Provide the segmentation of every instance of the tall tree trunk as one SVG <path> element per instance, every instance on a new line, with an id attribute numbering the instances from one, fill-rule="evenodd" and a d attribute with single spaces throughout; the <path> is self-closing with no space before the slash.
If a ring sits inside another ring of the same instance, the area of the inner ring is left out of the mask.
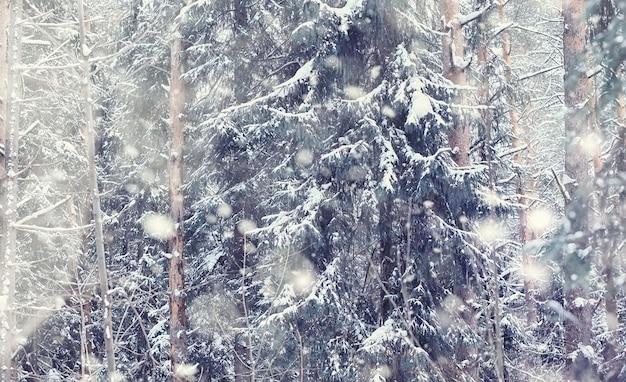
<path id="1" fill-rule="evenodd" d="M 1 146 L 0 165 L 0 295 L 4 300 L 4 292 L 1 286 L 7 275 L 7 256 L 6 248 L 8 235 L 7 214 L 7 187 L 6 164 L 6 137 L 8 129 L 8 99 L 9 95 L 8 86 L 8 79 L 10 75 L 10 70 L 8 52 L 8 31 L 10 24 L 10 0 L 2 0 L 0 4 L 0 106 L 0 142 Z M 7 342 L 8 338 L 7 332 L 8 328 L 7 317 L 7 305 L 5 301 L 0 301 L 0 367 L 6 365 L 7 356 L 10 352 Z M 4 373 L 0 373 L 0 381 L 6 381 Z"/>
<path id="2" fill-rule="evenodd" d="M 592 164 L 592 156 L 583 147 L 585 139 L 589 139 L 591 132 L 590 119 L 592 112 L 589 108 L 591 93 L 591 83 L 586 74 L 587 49 L 584 0 L 563 0 L 563 16 L 564 20 L 563 43 L 564 71 L 565 129 L 566 136 L 565 159 L 566 190 L 569 197 L 566 201 L 566 216 L 570 228 L 565 232 L 567 245 L 564 250 L 562 267 L 564 280 L 564 307 L 573 316 L 565 319 L 564 326 L 565 330 L 566 376 L 571 380 L 588 380 L 593 372 L 591 363 L 580 350 L 581 346 L 590 346 L 591 326 L 591 306 L 588 302 L 589 286 L 590 255 L 586 253 L 590 244 L 587 235 L 589 224 L 589 208 L 593 169 Z"/>
<path id="3" fill-rule="evenodd" d="M 107 272 L 106 257 L 104 247 L 103 224 L 97 175 L 95 164 L 95 146 L 93 109 L 90 85 L 90 70 L 89 57 L 90 51 L 86 39 L 85 22 L 83 0 L 78 0 L 78 17 L 80 37 L 80 53 L 83 75 L 81 85 L 84 105 L 85 139 L 87 155 L 89 178 L 92 200 L 92 212 L 94 223 L 95 240 L 101 298 L 103 303 L 104 338 L 109 381 L 114 379 L 116 374 L 115 353 L 113 334 L 111 303 Z"/>
<path id="4" fill-rule="evenodd" d="M 15 224 L 17 220 L 19 160 L 18 156 L 20 112 L 21 83 L 17 67 L 21 59 L 21 28 L 20 24 L 22 4 L 21 0 L 3 2 L 0 10 L 3 35 L 6 39 L 0 42 L 3 46 L 2 51 L 2 71 L 0 81 L 4 82 L 2 90 L 2 130 L 4 149 L 3 158 L 4 164 L 2 185 L 3 225 L 1 234 L 3 238 L 1 251 L 3 256 L 0 260 L 2 264 L 1 285 L 2 309 L 2 316 L 0 321 L 2 361 L 2 370 L 1 377 L 3 381 L 11 381 L 13 372 L 12 353 L 14 343 L 16 326 L 15 315 L 15 297 L 17 234 Z"/>
<path id="5" fill-rule="evenodd" d="M 249 0 L 233 0 L 234 34 L 235 38 L 233 43 L 237 44 L 239 49 L 243 49 L 251 37 L 247 34 L 248 24 L 248 14 Z M 249 81 L 244 80 L 249 78 L 249 63 L 245 55 L 237 57 L 240 59 L 234 61 L 234 92 L 235 101 L 239 104 L 243 103 L 248 99 L 247 88 Z"/>
<path id="6" fill-rule="evenodd" d="M 82 278 L 81 271 L 85 258 L 84 254 L 88 252 L 88 231 L 78 230 L 74 239 L 75 239 L 78 247 L 70 249 L 67 254 L 70 265 L 70 269 L 74 271 L 74 280 L 73 295 L 79 300 L 81 321 L 80 330 L 80 355 L 81 375 L 84 379 L 92 376 L 91 360 L 93 359 L 93 352 L 90 335 L 86 328 L 92 324 L 91 311 L 91 299 L 90 292 L 85 288 L 86 284 Z M 80 225 L 76 212 L 75 203 L 73 198 L 68 198 L 66 204 L 68 220 L 68 228 L 75 229 L 84 224 L 84 219 L 81 218 Z M 84 216 L 87 210 L 79 215 Z"/>
<path id="7" fill-rule="evenodd" d="M 517 111 L 513 105 L 514 98 L 513 91 L 510 87 L 512 77 L 511 72 L 511 48 L 509 32 L 505 30 L 501 32 L 503 59 L 505 66 L 504 75 L 508 89 L 507 94 L 510 109 L 509 116 L 511 125 L 512 139 L 512 149 L 520 149 L 523 144 L 522 134 L 519 127 L 519 120 Z M 528 242 L 535 239 L 533 231 L 529 229 L 527 213 L 526 187 L 523 176 L 522 171 L 525 165 L 524 156 L 517 152 L 514 156 L 514 160 L 518 168 L 518 172 L 516 182 L 516 191 L 520 208 L 518 215 L 519 227 L 519 236 L 522 247 Z M 534 260 L 529 252 L 522 250 L 522 260 L 525 271 L 524 282 L 524 292 L 527 324 L 531 325 L 537 322 L 536 286 L 530 274 L 534 267 Z M 504 26 L 507 21 L 505 10 L 505 4 L 504 0 L 498 0 L 499 10 L 499 23 Z"/>
<path id="8" fill-rule="evenodd" d="M 178 368 L 186 362 L 187 355 L 186 336 L 186 325 L 184 279 L 184 226 L 183 170 L 184 118 L 183 114 L 184 110 L 185 88 L 181 78 L 182 74 L 181 57 L 183 50 L 183 43 L 181 37 L 174 37 L 171 47 L 170 102 L 170 118 L 171 122 L 170 131 L 169 174 L 170 217 L 176 228 L 175 235 L 169 239 L 168 246 L 171 255 L 169 263 L 170 313 L 170 355 L 174 381 L 184 381 L 184 376 L 177 375 Z"/>
<path id="9" fill-rule="evenodd" d="M 616 273 L 619 269 L 619 264 L 616 264 L 616 260 L 619 256 L 619 242 L 623 237 L 623 222 L 626 218 L 620 212 L 619 205 L 626 205 L 626 191 L 622 191 L 616 205 L 611 207 L 608 197 L 612 194 L 609 186 L 603 181 L 599 200 L 599 210 L 602 214 L 601 221 L 605 226 L 602 234 L 598 235 L 597 240 L 600 250 L 602 271 L 606 284 L 604 297 L 606 313 L 605 324 L 609 332 L 614 332 L 618 329 L 619 319 L 617 308 L 617 287 L 615 277 Z M 602 179 L 611 178 L 610 172 L 626 173 L 626 98 L 624 94 L 622 80 L 623 80 L 622 65 L 619 65 L 616 70 L 616 79 L 619 83 L 616 109 L 618 128 L 618 140 L 611 158 L 615 165 L 614 169 L 609 162 L 599 175 Z M 603 375 L 603 381 L 616 381 L 623 364 L 615 358 L 619 355 L 619 346 L 616 335 L 609 334 L 603 352 L 605 368 Z"/>
<path id="10" fill-rule="evenodd" d="M 478 23 L 481 37 L 477 49 L 477 56 L 479 72 L 478 94 L 480 105 L 480 111 L 482 124 L 481 128 L 482 150 L 481 159 L 485 162 L 488 167 L 488 185 L 491 192 L 494 192 L 494 172 L 492 160 L 492 122 L 493 120 L 490 108 L 490 88 L 489 84 L 490 76 L 489 48 L 490 34 L 488 33 L 487 14 L 483 13 Z M 499 269 L 499 265 L 498 254 L 491 244 L 490 251 L 492 255 L 492 268 L 493 280 L 491 280 L 491 298 L 493 305 L 493 325 L 494 347 L 495 369 L 498 382 L 504 382 L 504 359 L 503 340 L 501 330 L 501 319 Z M 483 0 L 478 2 L 479 6 L 483 8 L 487 6 L 487 2 Z"/>
<path id="11" fill-rule="evenodd" d="M 462 26 L 459 19 L 460 13 L 460 4 L 458 0 L 441 0 L 440 4 L 444 22 L 442 43 L 443 53 L 443 71 L 444 77 L 451 81 L 454 85 L 461 87 L 466 85 L 466 64 L 464 60 L 464 40 Z M 470 162 L 469 154 L 470 142 L 469 124 L 464 115 L 458 109 L 454 114 L 453 125 L 448 135 L 449 144 L 453 151 L 452 158 L 458 166 L 468 166 Z M 475 312 L 471 302 L 475 300 L 475 295 L 472 284 L 475 279 L 475 275 L 464 274 L 463 280 L 456 283 L 453 293 L 462 300 L 464 304 L 463 311 L 461 315 L 464 321 L 473 332 L 476 328 Z M 474 379 L 478 381 L 478 368 L 475 357 L 476 349 L 469 349 L 465 344 L 460 344 L 455 351 L 457 361 L 468 364 L 463 370 Z M 457 89 L 458 94 L 453 102 L 459 105 L 466 105 L 463 89 Z"/>
<path id="12" fill-rule="evenodd" d="M 462 86 L 466 85 L 466 78 L 464 58 L 464 42 L 462 26 L 458 18 L 460 14 L 460 6 L 458 0 L 441 0 L 441 8 L 444 20 L 442 45 L 443 49 L 443 65 L 444 77 L 451 81 L 455 85 Z M 449 144 L 453 151 L 453 160 L 460 166 L 465 166 L 469 165 L 469 154 L 470 142 L 469 125 L 466 119 L 460 111 L 454 114 L 454 122 L 448 135 Z M 458 90 L 459 94 L 454 102 L 461 105 L 465 104 L 463 94 L 463 90 Z"/>
<path id="13" fill-rule="evenodd" d="M 379 325 L 383 325 L 386 320 L 391 317 L 394 308 L 392 300 L 393 296 L 388 295 L 392 292 L 391 286 L 392 282 L 389 280 L 393 277 L 393 273 L 396 264 L 395 257 L 392 253 L 393 237 L 392 238 L 393 224 L 393 219 L 392 214 L 393 202 L 391 198 L 385 195 L 379 203 L 379 218 L 378 229 L 380 237 L 379 239 L 380 259 L 380 268 L 379 273 L 381 281 L 380 298 L 380 309 L 378 321 Z"/>

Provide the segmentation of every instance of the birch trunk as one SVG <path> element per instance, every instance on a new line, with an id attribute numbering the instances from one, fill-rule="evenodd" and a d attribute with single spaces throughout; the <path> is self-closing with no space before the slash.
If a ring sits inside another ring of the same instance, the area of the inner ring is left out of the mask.
<path id="1" fill-rule="evenodd" d="M 90 85 L 90 69 L 89 58 L 90 50 L 87 45 L 85 26 L 84 8 L 83 0 L 78 0 L 78 17 L 80 33 L 80 55 L 83 74 L 81 84 L 84 106 L 85 132 L 85 138 L 88 164 L 89 178 L 92 200 L 92 212 L 94 224 L 96 251 L 101 298 L 103 302 L 104 337 L 108 375 L 108 380 L 113 380 L 116 375 L 115 353 L 112 323 L 112 308 L 109 290 L 103 232 L 103 219 L 101 211 L 97 174 L 95 166 L 95 140 L 93 110 Z"/>
<path id="2" fill-rule="evenodd" d="M 2 179 L 2 193 L 3 219 L 2 234 L 3 238 L 1 263 L 3 267 L 1 277 L 1 305 L 0 337 L 2 357 L 2 381 L 13 381 L 13 373 L 12 354 L 15 337 L 16 324 L 15 317 L 15 297 L 17 234 L 15 224 L 17 220 L 19 157 L 18 158 L 20 112 L 21 82 L 16 68 L 21 60 L 21 28 L 19 24 L 21 13 L 22 4 L 21 0 L 3 1 L 0 16 L 5 38 L 2 42 L 2 77 L 0 81 L 4 82 L 2 90 L 2 130 L 4 149 Z"/>
<path id="3" fill-rule="evenodd" d="M 6 136 L 8 128 L 8 99 L 9 95 L 8 86 L 8 79 L 10 75 L 10 70 L 8 56 L 8 33 L 4 33 L 9 29 L 10 23 L 10 0 L 2 0 L 0 12 L 0 50 L 0 142 L 2 145 L 3 152 L 0 158 L 0 275 L 0 357 L 1 367 L 6 367 L 10 351 L 8 343 L 7 298 L 2 287 L 7 276 L 7 266 L 8 262 L 6 249 L 8 241 L 7 208 L 7 191 L 6 162 L 5 150 L 6 144 Z M 4 382 L 8 380 L 3 372 L 0 372 L 0 380 Z"/>

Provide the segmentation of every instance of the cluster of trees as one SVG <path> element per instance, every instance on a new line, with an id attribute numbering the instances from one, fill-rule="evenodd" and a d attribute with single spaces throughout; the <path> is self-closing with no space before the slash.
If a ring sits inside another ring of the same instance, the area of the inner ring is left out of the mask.
<path id="1" fill-rule="evenodd" d="M 529 380 L 624 381 L 626 246 L 626 111 L 622 67 L 626 51 L 622 28 L 626 2 L 614 0 L 513 1 L 497 0 L 116 0 L 0 0 L 0 122 L 0 296 L 0 380 L 292 381 L 525 381 Z"/>

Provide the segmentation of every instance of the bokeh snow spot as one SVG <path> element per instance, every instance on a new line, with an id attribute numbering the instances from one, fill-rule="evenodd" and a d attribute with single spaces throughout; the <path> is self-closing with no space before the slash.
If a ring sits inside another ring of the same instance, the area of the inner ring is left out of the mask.
<path id="1" fill-rule="evenodd" d="M 145 233 L 152 238 L 159 240 L 165 241 L 175 236 L 176 232 L 175 225 L 173 221 L 167 216 L 162 214 L 156 213 L 151 213 L 144 216 L 142 220 L 142 225 Z"/>
<path id="2" fill-rule="evenodd" d="M 140 188 L 137 184 L 133 183 L 129 183 L 124 186 L 124 187 L 126 191 L 130 194 L 136 194 L 140 192 Z"/>
<path id="3" fill-rule="evenodd" d="M 67 180 L 67 175 L 65 171 L 57 168 L 58 169 L 53 169 L 50 173 L 50 177 L 53 181 L 58 182 L 63 182 Z"/>
<path id="4" fill-rule="evenodd" d="M 592 133 L 588 135 L 580 138 L 580 146 L 584 154 L 589 156 L 593 156 L 597 154 L 601 151 L 600 147 L 601 141 L 597 134 Z"/>
<path id="5" fill-rule="evenodd" d="M 264 284 L 262 292 L 267 298 L 276 298 L 275 303 L 280 304 L 283 300 L 289 300 L 291 304 L 293 298 L 300 297 L 307 293 L 315 283 L 317 279 L 317 275 L 313 263 L 300 252 L 292 252 L 286 250 L 274 252 L 276 266 L 264 268 L 255 275 Z"/>
<path id="6" fill-rule="evenodd" d="M 477 232 L 481 238 L 482 237 L 485 242 L 492 244 L 501 239 L 505 236 L 504 229 L 502 226 L 495 221 L 490 219 L 482 221 L 478 223 Z"/>
<path id="7" fill-rule="evenodd" d="M 226 203 L 222 203 L 217 207 L 216 211 L 217 215 L 221 218 L 229 218 L 232 214 L 232 209 L 230 205 Z"/>
<path id="8" fill-rule="evenodd" d="M 238 232 L 243 235 L 247 234 L 247 233 L 256 229 L 257 227 L 256 223 L 251 220 L 245 219 L 238 223 L 237 228 Z"/>
<path id="9" fill-rule="evenodd" d="M 196 374 L 198 373 L 198 369 L 197 364 L 180 364 L 176 365 L 174 373 L 176 377 L 186 381 L 192 381 L 196 379 Z"/>
<path id="10" fill-rule="evenodd" d="M 370 79 L 375 80 L 380 76 L 381 72 L 382 66 L 378 65 L 373 67 L 370 70 Z"/>
<path id="11" fill-rule="evenodd" d="M 201 295 L 193 299 L 189 304 L 187 311 L 190 326 L 193 330 L 205 335 L 212 335 L 216 333 L 227 333 L 235 324 L 240 315 L 238 308 L 225 292 L 217 289 L 214 293 Z"/>
<path id="12" fill-rule="evenodd" d="M 341 66 L 341 60 L 335 55 L 330 55 L 324 60 L 324 64 L 327 68 L 336 70 L 340 68 Z"/>
<path id="13" fill-rule="evenodd" d="M 111 382 L 125 382 L 126 380 L 126 378 L 124 376 L 124 375 L 117 371 L 113 371 L 109 377 Z"/>
<path id="14" fill-rule="evenodd" d="M 295 157 L 295 160 L 298 165 L 302 167 L 306 167 L 310 166 L 313 162 L 314 157 L 313 153 L 310 149 L 304 148 L 298 151 Z"/>
<path id="15" fill-rule="evenodd" d="M 440 324 L 443 329 L 447 329 L 454 323 L 455 319 L 453 318 L 464 305 L 463 301 L 457 296 L 453 294 L 447 296 L 444 300 L 442 304 L 442 308 L 437 310 L 438 315 Z"/>
<path id="16" fill-rule="evenodd" d="M 490 207 L 495 208 L 503 206 L 507 204 L 506 202 L 499 193 L 493 190 L 483 187 L 479 192 L 480 195 L 484 202 Z"/>
<path id="17" fill-rule="evenodd" d="M 525 279 L 531 281 L 535 284 L 540 284 L 537 286 L 541 287 L 549 282 L 550 278 L 550 273 L 548 268 L 535 263 L 529 263 L 522 266 L 522 273 Z"/>
<path id="18" fill-rule="evenodd" d="M 367 94 L 362 88 L 355 86 L 353 86 L 349 85 L 344 88 L 344 92 L 347 98 L 353 100 L 359 99 Z"/>
<path id="19" fill-rule="evenodd" d="M 386 365 L 381 365 L 376 368 L 374 377 L 373 381 L 386 381 L 392 376 L 391 369 Z"/>
<path id="20" fill-rule="evenodd" d="M 140 177 L 143 182 L 147 184 L 153 183 L 156 179 L 156 174 L 154 170 L 147 168 L 146 168 L 140 173 Z"/>
<path id="21" fill-rule="evenodd" d="M 291 271 L 291 275 L 288 278 L 290 283 L 293 284 L 293 288 L 296 294 L 301 294 L 307 291 L 315 283 L 316 277 L 315 273 L 313 270 L 313 266 L 309 260 L 303 259 L 301 261 L 300 267 Z"/>
<path id="22" fill-rule="evenodd" d="M 528 215 L 528 222 L 527 220 L 528 227 L 537 237 L 540 236 L 552 225 L 553 219 L 552 213 L 546 209 L 542 208 L 537 208 L 529 211 L 527 217 Z"/>
<path id="23" fill-rule="evenodd" d="M 246 242 L 244 249 L 245 253 L 248 254 L 253 254 L 255 253 L 257 249 L 255 245 L 249 242 Z"/>
<path id="24" fill-rule="evenodd" d="M 396 117 L 397 115 L 396 111 L 391 107 L 387 105 L 384 105 L 381 109 L 381 113 L 385 116 L 392 119 Z"/>
<path id="25" fill-rule="evenodd" d="M 612 313 L 607 313 L 606 315 L 606 319 L 607 327 L 609 331 L 613 331 L 617 329 L 619 323 L 616 315 Z"/>
<path id="26" fill-rule="evenodd" d="M 133 145 L 129 144 L 126 144 L 124 147 L 124 154 L 128 157 L 132 159 L 134 159 L 138 157 L 140 153 L 138 149 Z"/>
<path id="27" fill-rule="evenodd" d="M 353 182 L 359 182 L 364 181 L 367 175 L 367 171 L 366 170 L 363 166 L 357 165 L 352 165 L 354 166 L 350 166 L 346 175 L 347 180 Z"/>

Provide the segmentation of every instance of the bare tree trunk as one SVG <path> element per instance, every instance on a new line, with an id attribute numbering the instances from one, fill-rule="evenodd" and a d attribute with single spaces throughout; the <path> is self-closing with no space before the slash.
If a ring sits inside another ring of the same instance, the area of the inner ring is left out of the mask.
<path id="1" fill-rule="evenodd" d="M 585 254 L 589 246 L 589 240 L 586 235 L 589 227 L 589 209 L 593 170 L 592 157 L 583 147 L 584 141 L 589 138 L 592 131 L 590 118 L 592 114 L 589 103 L 592 92 L 591 83 L 586 74 L 587 49 L 584 0 L 563 0 L 564 30 L 563 35 L 564 79 L 564 97 L 566 110 L 565 123 L 566 142 L 565 153 L 565 174 L 567 178 L 566 187 L 569 198 L 566 202 L 566 216 L 570 226 L 565 238 L 575 249 L 566 248 L 564 252 L 562 268 L 564 280 L 565 309 L 573 315 L 571 319 L 566 318 L 564 323 L 565 335 L 566 376 L 571 380 L 586 380 L 593 375 L 592 365 L 580 350 L 581 346 L 590 346 L 591 326 L 591 306 L 588 302 L 589 292 L 590 255 Z"/>
<path id="2" fill-rule="evenodd" d="M 93 350 L 91 344 L 91 339 L 87 327 L 92 324 L 91 313 L 91 297 L 89 291 L 86 290 L 84 281 L 81 276 L 81 272 L 82 264 L 85 260 L 84 254 L 88 252 L 88 231 L 78 230 L 75 237 L 77 245 L 74 250 L 70 250 L 67 256 L 70 263 L 70 268 L 75 272 L 74 276 L 73 295 L 79 300 L 81 321 L 80 330 L 80 354 L 81 376 L 84 378 L 92 377 L 92 369 L 91 364 L 93 357 Z M 76 228 L 83 225 L 83 219 L 79 222 L 76 214 L 74 198 L 68 198 L 66 204 L 68 220 L 68 228 Z M 81 212 L 81 216 L 86 215 Z"/>
<path id="3" fill-rule="evenodd" d="M 518 171 L 516 183 L 516 192 L 518 196 L 518 203 L 521 207 L 518 214 L 519 226 L 519 235 L 522 246 L 531 240 L 535 239 L 533 231 L 529 228 L 527 214 L 526 186 L 523 177 L 522 170 L 525 165 L 524 156 L 518 152 L 514 156 L 514 160 L 518 167 Z M 524 290 L 527 324 L 531 325 L 537 322 L 536 286 L 531 277 L 524 276 Z M 501 32 L 503 59 L 506 65 L 504 71 L 504 75 L 507 85 L 510 86 L 511 80 L 511 50 L 510 37 L 508 32 L 505 30 Z M 519 149 L 523 144 L 517 111 L 514 107 L 510 108 L 509 117 L 512 129 L 512 149 Z M 530 254 L 523 250 L 522 253 L 522 261 L 524 267 L 529 273 L 534 266 L 534 260 Z M 499 20 L 501 25 L 505 25 L 507 21 L 504 5 L 504 0 L 498 0 L 499 10 Z M 513 89 L 509 88 L 507 92 L 509 102 L 512 106 L 513 96 Z"/>
<path id="4" fill-rule="evenodd" d="M 619 241 L 624 237 L 618 222 L 624 219 L 618 207 L 612 206 L 608 198 L 612 193 L 609 186 L 602 182 L 603 187 L 600 192 L 599 203 L 599 210 L 602 214 L 600 222 L 605 225 L 596 239 L 601 252 L 600 265 L 606 284 L 606 290 L 604 298 L 606 313 L 605 324 L 610 333 L 607 337 L 607 342 L 602 352 L 604 361 L 603 381 L 616 381 L 623 364 L 617 358 L 619 354 L 619 345 L 617 341 L 618 336 L 612 335 L 617 331 L 619 324 L 619 318 L 617 310 L 617 287 L 615 277 L 620 265 L 615 263 L 619 255 Z M 603 179 L 610 178 L 609 172 L 626 173 L 626 98 L 621 84 L 623 76 L 621 64 L 616 70 L 616 78 L 619 84 L 616 109 L 618 128 L 618 143 L 613 147 L 617 148 L 611 154 L 610 161 L 615 164 L 615 168 L 611 168 L 613 163 L 607 163 L 607 168 L 603 168 L 598 175 Z M 622 191 L 616 205 L 626 205 L 626 191 Z"/>
<path id="5" fill-rule="evenodd" d="M 466 85 L 466 64 L 464 60 L 464 40 L 462 26 L 459 19 L 460 13 L 460 4 L 458 0 L 441 0 L 440 4 L 444 22 L 442 46 L 443 50 L 443 76 L 459 87 Z M 469 159 L 470 139 L 469 125 L 465 116 L 458 110 L 454 115 L 454 121 L 448 136 L 449 144 L 453 151 L 452 158 L 458 166 L 467 166 L 471 163 Z M 464 307 L 461 315 L 465 323 L 469 326 L 470 330 L 474 332 L 477 326 L 474 309 L 470 301 L 476 300 L 472 284 L 475 276 L 465 275 L 464 280 L 453 290 L 454 294 L 464 302 Z M 477 349 L 469 349 L 466 345 L 462 344 L 455 349 L 457 361 L 467 363 L 464 371 L 471 376 L 474 380 L 478 380 L 478 369 L 475 354 Z M 453 102 L 464 106 L 467 102 L 462 89 L 458 89 L 458 95 Z"/>
<path id="6" fill-rule="evenodd" d="M 169 262 L 170 314 L 170 327 L 171 365 L 175 381 L 184 381 L 183 376 L 178 376 L 177 369 L 186 362 L 187 355 L 186 336 L 186 325 L 184 279 L 184 226 L 183 170 L 184 118 L 183 118 L 185 94 L 185 89 L 182 80 L 181 54 L 184 48 L 181 37 L 174 37 L 171 47 L 170 104 L 170 118 L 171 122 L 170 133 L 169 171 L 170 217 L 175 225 L 176 229 L 175 235 L 169 240 L 168 245 L 171 256 Z"/>
<path id="7" fill-rule="evenodd" d="M 480 41 L 478 41 L 477 56 L 479 72 L 478 94 L 480 106 L 480 111 L 482 123 L 481 129 L 482 149 L 482 160 L 488 165 L 488 185 L 490 190 L 494 192 L 494 172 L 492 160 L 492 122 L 493 120 L 490 108 L 490 88 L 489 84 L 490 74 L 489 51 L 489 42 L 491 38 L 488 32 L 488 27 L 486 14 L 483 14 L 480 18 L 478 25 L 480 29 Z M 504 382 L 504 357 L 503 340 L 501 330 L 501 319 L 499 269 L 499 265 L 498 254 L 490 243 L 490 250 L 493 262 L 492 268 L 493 280 L 491 280 L 491 297 L 493 304 L 493 325 L 494 347 L 495 369 L 498 382 Z M 487 6 L 486 1 L 480 1 L 478 5 L 482 8 Z"/>
<path id="8" fill-rule="evenodd" d="M 109 381 L 113 379 L 116 374 L 115 351 L 113 335 L 111 303 L 107 273 L 106 257 L 104 248 L 103 221 L 100 204 L 100 198 L 97 175 L 95 165 L 95 146 L 93 109 L 90 85 L 90 67 L 88 59 L 90 52 L 86 39 L 83 0 L 78 0 L 78 16 L 80 35 L 80 54 L 83 73 L 81 85 L 83 93 L 86 143 L 89 177 L 92 199 L 92 211 L 94 222 L 95 240 L 101 298 L 103 302 L 104 328 L 105 332 L 104 337 Z"/>
<path id="9" fill-rule="evenodd" d="M 460 6 L 458 0 L 441 0 L 441 8 L 444 19 L 442 47 L 443 47 L 443 65 L 444 77 L 456 85 L 462 86 L 466 85 L 466 78 L 464 58 L 464 42 L 462 26 L 458 18 L 460 14 Z M 465 117 L 458 111 L 454 116 L 454 123 L 448 136 L 449 144 L 453 151 L 453 160 L 460 166 L 465 166 L 469 165 L 469 154 L 470 142 L 469 125 Z M 461 104 L 465 104 L 463 91 L 459 89 L 459 94 L 456 99 L 456 103 Z"/>
<path id="10" fill-rule="evenodd" d="M 0 158 L 0 276 L 0 314 L 0 367 L 5 367 L 8 363 L 10 366 L 10 351 L 8 330 L 9 330 L 7 311 L 8 306 L 2 285 L 7 276 L 8 266 L 8 254 L 6 249 L 8 241 L 7 208 L 7 191 L 6 160 L 5 152 L 6 142 L 6 136 L 8 129 L 9 110 L 8 103 L 9 92 L 8 89 L 8 79 L 10 74 L 8 42 L 9 40 L 8 31 L 10 24 L 10 0 L 2 0 L 0 11 L 0 30 L 1 32 L 0 51 L 0 142 L 2 145 L 2 154 Z M 4 372 L 0 372 L 0 381 L 5 382 L 10 380 Z"/>
<path id="11" fill-rule="evenodd" d="M 4 148 L 3 158 L 4 162 L 3 177 L 3 195 L 4 217 L 2 234 L 4 238 L 2 246 L 3 255 L 1 261 L 3 266 L 1 291 L 3 316 L 0 326 L 2 341 L 2 381 L 12 381 L 13 368 L 12 355 L 16 331 L 15 310 L 15 296 L 17 237 L 17 231 L 15 225 L 17 219 L 19 156 L 18 158 L 20 111 L 21 83 L 19 74 L 16 68 L 21 60 L 21 28 L 19 24 L 22 5 L 21 0 L 14 0 L 3 4 L 1 8 L 3 32 L 6 36 L 2 53 L 2 57 L 4 78 L 0 79 L 6 83 L 6 87 L 3 91 L 3 103 L 2 108 Z"/>
<path id="12" fill-rule="evenodd" d="M 234 26 L 234 43 L 237 44 L 243 48 L 246 43 L 251 38 L 246 33 L 248 26 L 248 8 L 250 5 L 248 0 L 233 0 Z M 246 101 L 248 96 L 247 91 L 248 89 L 243 86 L 249 82 L 243 79 L 249 78 L 249 62 L 247 62 L 245 58 L 241 57 L 234 64 L 234 89 L 233 89 L 235 100 L 238 104 L 240 104 Z"/>

